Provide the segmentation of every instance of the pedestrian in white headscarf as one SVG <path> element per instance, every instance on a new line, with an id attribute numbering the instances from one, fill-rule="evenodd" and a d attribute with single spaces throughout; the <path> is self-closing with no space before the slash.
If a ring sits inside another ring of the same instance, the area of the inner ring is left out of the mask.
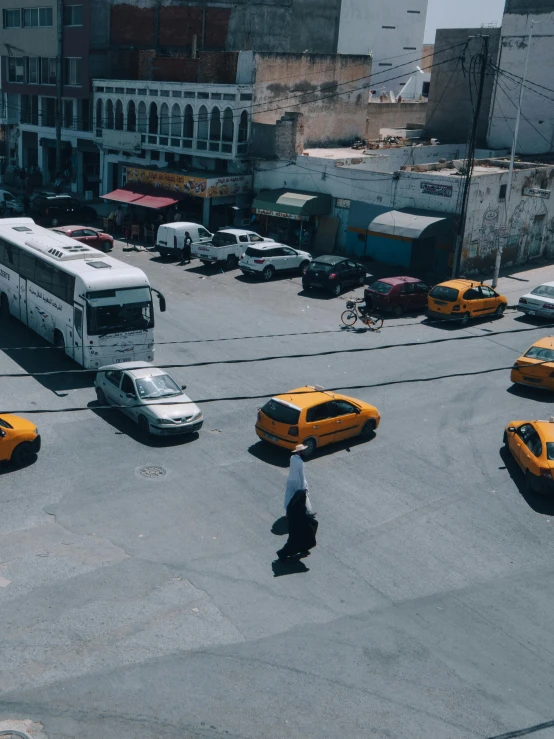
<path id="1" fill-rule="evenodd" d="M 292 453 L 290 464 L 289 473 L 286 484 L 284 502 L 285 512 L 296 491 L 302 490 L 306 490 L 306 507 L 307 513 L 312 514 L 312 508 L 309 496 L 308 489 L 308 485 L 305 474 L 305 466 L 303 456 L 303 452 L 308 448 L 304 445 L 300 444 L 295 447 Z"/>

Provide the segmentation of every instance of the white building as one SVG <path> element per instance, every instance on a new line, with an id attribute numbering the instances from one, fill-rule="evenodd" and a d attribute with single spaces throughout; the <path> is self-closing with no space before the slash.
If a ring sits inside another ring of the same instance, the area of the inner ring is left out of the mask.
<path id="1" fill-rule="evenodd" d="M 379 93 L 382 88 L 388 91 L 400 89 L 416 71 L 422 55 L 428 0 L 395 0 L 387 2 L 380 0 L 342 0 L 337 52 L 341 54 L 372 54 L 373 64 L 371 83 L 373 88 Z M 407 62 L 411 63 L 396 69 L 391 69 Z"/>
<path id="2" fill-rule="evenodd" d="M 517 151 L 523 154 L 538 154 L 552 151 L 554 147 L 554 79 L 552 71 L 554 67 L 554 0 L 507 0 L 503 18 L 498 66 L 501 71 L 496 77 L 492 110 L 489 129 L 488 144 L 491 148 L 511 148 L 521 81 L 523 76 L 526 56 L 529 52 L 527 80 L 524 93 Z M 528 45 L 528 35 L 532 32 L 531 46 Z"/>

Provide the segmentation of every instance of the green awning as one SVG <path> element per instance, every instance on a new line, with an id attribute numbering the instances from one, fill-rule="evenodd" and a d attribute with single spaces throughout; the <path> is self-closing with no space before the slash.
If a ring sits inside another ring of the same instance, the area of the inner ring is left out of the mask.
<path id="1" fill-rule="evenodd" d="M 327 215 L 331 212 L 332 204 L 332 197 L 326 194 L 302 192 L 284 189 L 262 191 L 253 201 L 252 208 L 256 213 L 300 220 L 307 219 L 311 216 Z"/>

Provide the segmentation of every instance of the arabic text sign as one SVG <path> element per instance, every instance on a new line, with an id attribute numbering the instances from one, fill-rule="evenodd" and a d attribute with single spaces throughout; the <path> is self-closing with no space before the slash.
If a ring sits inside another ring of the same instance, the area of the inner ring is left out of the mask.
<path id="1" fill-rule="evenodd" d="M 420 188 L 423 193 L 437 196 L 451 198 L 453 193 L 453 185 L 442 184 L 431 182 L 420 182 Z"/>
<path id="2" fill-rule="evenodd" d="M 551 191 L 549 190 L 533 187 L 527 187 L 523 189 L 523 195 L 540 198 L 549 199 Z"/>
<path id="3" fill-rule="evenodd" d="M 127 184 L 135 183 L 174 193 L 186 194 L 203 198 L 210 197 L 221 197 L 250 192 L 250 178 L 246 176 L 228 176 L 208 178 L 191 176 L 186 174 L 168 172 L 131 167 L 127 167 Z"/>

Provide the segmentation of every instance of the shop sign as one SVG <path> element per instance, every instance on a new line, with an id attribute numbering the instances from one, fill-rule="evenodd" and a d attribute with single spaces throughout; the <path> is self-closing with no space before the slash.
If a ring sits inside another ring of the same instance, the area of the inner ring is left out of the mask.
<path id="1" fill-rule="evenodd" d="M 186 174 L 166 172 L 162 170 L 153 170 L 137 168 L 127 166 L 126 171 L 126 184 L 136 183 L 157 189 L 177 193 L 186 194 L 203 198 L 222 197 L 250 192 L 250 176 L 236 176 L 207 178 L 190 176 Z"/>
<path id="2" fill-rule="evenodd" d="M 350 209 L 350 207 L 351 201 L 347 199 L 337 198 L 336 201 L 336 207 L 339 208 L 346 209 Z"/>
<path id="3" fill-rule="evenodd" d="M 523 195 L 528 196 L 546 199 L 549 199 L 551 191 L 544 189 L 532 187 L 524 187 L 523 190 Z"/>
<path id="4" fill-rule="evenodd" d="M 453 193 L 453 186 L 451 185 L 440 184 L 432 182 L 420 182 L 420 188 L 423 193 L 441 197 L 451 198 Z"/>
<path id="5" fill-rule="evenodd" d="M 268 210 L 264 209 L 256 208 L 255 211 L 257 214 L 266 216 L 283 218 L 292 220 L 303 221 L 308 221 L 310 217 L 287 213 Z"/>

